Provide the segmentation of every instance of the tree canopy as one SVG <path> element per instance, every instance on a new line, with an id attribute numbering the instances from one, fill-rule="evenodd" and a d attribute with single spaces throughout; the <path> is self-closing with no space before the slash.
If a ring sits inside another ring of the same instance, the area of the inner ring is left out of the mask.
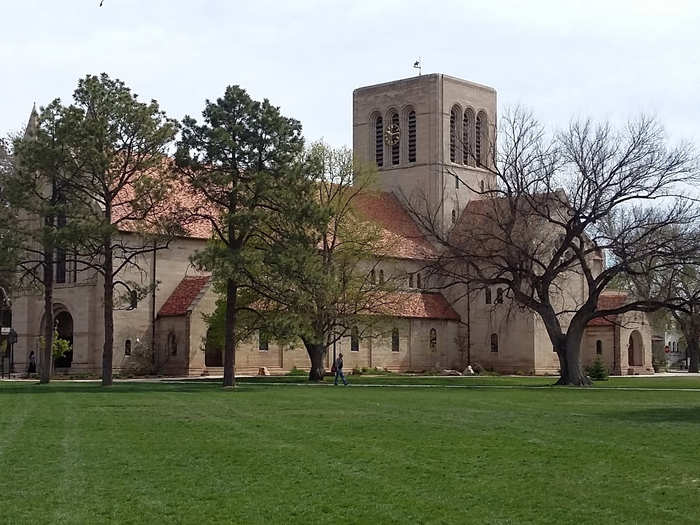
<path id="1" fill-rule="evenodd" d="M 661 125 L 646 116 L 630 121 L 620 131 L 605 123 L 596 125 L 590 121 L 575 121 L 566 129 L 548 138 L 542 125 L 529 112 L 519 109 L 506 113 L 499 128 L 499 145 L 484 168 L 492 180 L 483 188 L 462 180 L 479 198 L 468 203 L 454 227 L 448 228 L 437 219 L 441 214 L 426 210 L 425 199 L 415 196 L 407 198 L 413 216 L 443 249 L 432 265 L 449 285 L 468 284 L 472 292 L 494 285 L 502 285 L 515 303 L 539 314 L 558 356 L 561 370 L 560 384 L 589 385 L 580 368 L 580 344 L 585 326 L 594 318 L 634 311 L 654 311 L 673 299 L 631 297 L 626 303 L 614 309 L 598 309 L 598 299 L 616 277 L 638 273 L 641 261 L 655 261 L 643 271 L 658 272 L 696 254 L 699 247 L 694 233 L 699 213 L 694 200 L 685 194 L 682 185 L 698 180 L 697 161 L 689 145 L 668 146 Z M 580 294 L 571 284 L 572 280 L 581 281 Z"/>
<path id="2" fill-rule="evenodd" d="M 235 384 L 235 355 L 237 316 L 241 308 L 248 309 L 248 303 L 240 297 L 260 272 L 261 254 L 252 245 L 261 242 L 260 236 L 267 216 L 281 213 L 303 193 L 303 180 L 294 167 L 304 149 L 300 122 L 286 117 L 266 99 L 261 102 L 253 100 L 240 86 L 228 86 L 222 97 L 213 102 L 206 100 L 201 123 L 188 116 L 183 119 L 181 137 L 177 145 L 176 162 L 179 172 L 187 181 L 192 200 L 191 219 L 206 223 L 212 230 L 212 238 L 207 247 L 196 254 L 192 260 L 199 269 L 209 271 L 226 295 L 224 367 L 224 388 L 232 388 Z"/>

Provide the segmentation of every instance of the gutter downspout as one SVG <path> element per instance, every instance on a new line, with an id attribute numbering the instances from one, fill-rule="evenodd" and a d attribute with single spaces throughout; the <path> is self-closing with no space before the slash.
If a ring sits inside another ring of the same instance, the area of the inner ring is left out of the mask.
<path id="1" fill-rule="evenodd" d="M 151 352 L 152 364 L 155 364 L 156 360 L 156 286 L 156 270 L 157 254 L 156 245 L 154 241 L 153 249 L 151 275 L 151 313 L 150 311 L 151 319 Z"/>

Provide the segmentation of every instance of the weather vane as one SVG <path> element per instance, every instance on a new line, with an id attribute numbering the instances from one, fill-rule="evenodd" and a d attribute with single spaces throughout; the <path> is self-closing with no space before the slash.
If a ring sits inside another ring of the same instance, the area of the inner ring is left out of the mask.
<path id="1" fill-rule="evenodd" d="M 418 75 L 420 76 L 422 73 L 422 66 L 421 57 L 417 57 L 419 58 L 414 62 L 413 67 L 414 69 L 418 69 Z"/>

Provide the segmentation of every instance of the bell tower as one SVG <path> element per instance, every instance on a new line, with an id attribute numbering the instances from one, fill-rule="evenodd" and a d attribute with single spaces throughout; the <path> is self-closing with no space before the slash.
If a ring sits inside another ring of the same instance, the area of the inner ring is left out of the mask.
<path id="1" fill-rule="evenodd" d="M 457 217 L 469 200 L 481 197 L 479 191 L 493 183 L 493 176 L 485 167 L 490 164 L 495 143 L 495 128 L 497 104 L 496 91 L 492 88 L 441 74 L 430 74 L 359 88 L 353 92 L 353 151 L 358 162 L 374 165 L 378 168 L 380 189 L 394 192 L 400 199 L 404 198 L 418 204 L 426 203 L 432 212 L 437 212 L 446 227 L 450 224 L 453 216 Z"/>

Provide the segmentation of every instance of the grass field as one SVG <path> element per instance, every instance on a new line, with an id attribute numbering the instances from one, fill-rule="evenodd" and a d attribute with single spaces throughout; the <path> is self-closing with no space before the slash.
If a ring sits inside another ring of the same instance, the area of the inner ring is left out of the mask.
<path id="1" fill-rule="evenodd" d="M 271 385 L 259 380 L 243 381 L 235 392 L 223 392 L 216 383 L 119 383 L 106 392 L 94 383 L 0 383 L 0 523 L 331 523 L 697 523 L 700 518 L 700 393 L 673 388 L 700 388 L 698 379 L 614 379 L 603 384 L 606 390 L 548 388 L 552 378 L 360 378 L 351 387 Z M 436 384 L 436 388 L 363 387 L 361 383 L 386 384 L 394 381 Z M 613 389 L 630 385 L 641 390 Z M 477 388 L 447 388 L 466 384 Z"/>

